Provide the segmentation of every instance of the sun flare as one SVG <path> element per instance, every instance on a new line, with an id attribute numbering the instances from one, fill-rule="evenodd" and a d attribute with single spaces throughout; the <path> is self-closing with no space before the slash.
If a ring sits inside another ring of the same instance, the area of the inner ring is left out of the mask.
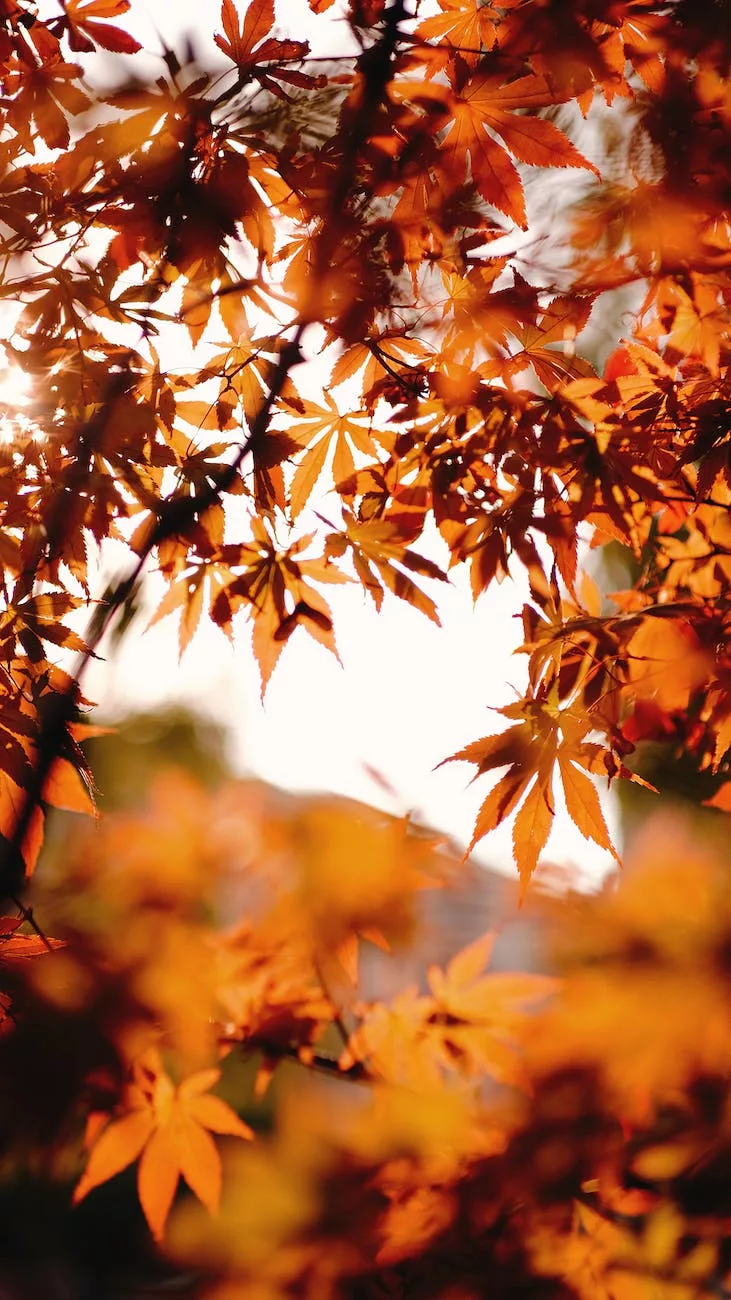
<path id="1" fill-rule="evenodd" d="M 18 366 L 12 364 L 0 369 L 0 405 L 7 410 L 8 415 L 14 408 L 23 408 L 30 398 L 30 385 L 28 375 Z"/>
<path id="2" fill-rule="evenodd" d="M 19 366 L 11 364 L 0 369 L 0 441 L 6 443 L 13 442 L 19 430 L 27 427 L 28 419 L 25 408 L 30 398 L 30 387 L 29 378 Z"/>

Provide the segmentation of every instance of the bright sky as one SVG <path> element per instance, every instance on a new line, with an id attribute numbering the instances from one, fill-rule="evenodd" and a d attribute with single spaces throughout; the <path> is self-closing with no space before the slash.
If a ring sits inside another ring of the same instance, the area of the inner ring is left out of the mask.
<path id="1" fill-rule="evenodd" d="M 247 624 L 241 620 L 233 649 L 213 625 L 203 625 L 178 666 L 176 619 L 171 618 L 140 635 L 142 619 L 103 663 L 91 664 L 83 689 L 110 715 L 174 700 L 186 701 L 212 715 L 229 727 L 236 767 L 295 790 L 332 790 L 400 812 L 411 811 L 466 844 L 477 812 L 491 785 L 486 779 L 468 787 L 473 768 L 460 763 L 433 770 L 445 756 L 506 724 L 491 708 L 511 701 L 525 674 L 525 658 L 511 654 L 520 640 L 519 613 L 526 590 L 513 580 L 491 588 L 474 609 L 465 574 L 457 570 L 448 588 L 427 587 L 438 601 L 442 622 L 441 630 L 395 597 L 387 597 L 380 615 L 359 588 L 328 588 L 342 666 L 299 629 L 285 649 L 262 706 Z M 218 6 L 204 4 L 205 29 L 198 0 L 133 0 L 133 20 L 128 25 L 151 50 L 157 47 L 155 27 L 179 50 L 183 33 L 206 35 L 207 52 Z M 612 858 L 584 840 L 561 809 L 545 855 L 554 861 L 574 863 L 585 881 L 597 881 L 612 865 Z M 287 0 L 277 8 L 288 34 L 309 39 L 315 53 L 332 52 L 332 34 L 323 42 L 316 39 L 326 25 L 311 16 L 306 0 Z M 504 870 L 512 870 L 509 826 L 483 841 L 477 856 Z M 146 593 L 150 613 L 155 608 L 157 588 L 153 579 Z M 146 9 L 151 21 L 147 32 L 137 17 Z M 437 538 L 430 558 L 445 559 Z M 375 770 L 393 788 L 390 794 L 372 774 Z M 324 514 L 333 500 L 323 499 Z"/>

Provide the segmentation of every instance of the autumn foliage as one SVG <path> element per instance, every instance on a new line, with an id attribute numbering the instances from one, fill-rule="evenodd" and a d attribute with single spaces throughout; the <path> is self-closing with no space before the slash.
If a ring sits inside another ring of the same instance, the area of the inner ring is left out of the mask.
<path id="1" fill-rule="evenodd" d="M 731 897 L 726 818 L 731 809 L 731 473 L 731 8 L 720 0 L 308 0 L 295 21 L 286 2 L 226 0 L 180 48 L 144 51 L 137 0 L 0 0 L 0 312 L 4 366 L 0 388 L 0 1098 L 0 1196 L 13 1207 L 29 1185 L 61 1197 L 71 1232 L 106 1204 L 132 1268 L 125 1287 L 228 1299 L 538 1296 L 550 1300 L 724 1300 L 731 1292 Z M 445 760 L 471 765 L 483 794 L 469 849 L 509 819 L 523 896 L 547 842 L 559 796 L 582 835 L 613 855 L 600 790 L 641 784 L 647 742 L 692 765 L 712 835 L 661 814 L 639 833 L 621 872 L 597 896 L 542 897 L 545 974 L 491 969 L 492 933 L 425 967 L 422 982 L 382 997 L 373 971 L 417 935 L 423 890 L 449 888 L 455 865 L 437 837 L 404 820 L 335 798 L 275 806 L 252 781 L 206 790 L 178 771 L 161 775 L 143 807 L 100 817 L 85 745 L 97 727 L 83 679 L 91 657 L 115 654 L 149 573 L 161 584 L 155 620 L 176 619 L 182 655 L 204 620 L 231 640 L 248 626 L 264 692 L 290 639 L 306 634 L 337 657 L 334 587 L 356 583 L 378 610 L 397 598 L 438 624 L 440 587 L 463 567 L 475 598 L 522 573 L 526 689 Z M 48 811 L 76 815 L 62 855 L 43 857 Z M 36 1296 L 12 1253 L 0 1246 L 1 1293 Z M 601 592 L 601 554 L 624 551 L 625 590 Z M 28 1278 L 53 1243 L 26 1227 Z M 76 1294 L 49 1263 L 43 1295 Z M 562 193 L 548 229 L 540 210 Z"/>

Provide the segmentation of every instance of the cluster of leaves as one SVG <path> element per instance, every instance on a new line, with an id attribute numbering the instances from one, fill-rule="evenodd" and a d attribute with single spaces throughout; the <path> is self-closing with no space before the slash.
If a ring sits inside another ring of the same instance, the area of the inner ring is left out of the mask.
<path id="1" fill-rule="evenodd" d="M 210 803 L 188 788 L 163 790 L 144 817 L 102 827 L 69 864 L 59 895 L 39 920 L 22 899 L 41 847 L 46 806 L 93 814 L 93 783 L 80 745 L 89 729 L 81 676 L 108 628 L 131 612 L 143 572 L 154 567 L 166 587 L 156 617 L 178 613 L 182 654 L 203 617 L 231 638 L 238 614 L 249 620 L 263 688 L 298 627 L 337 655 L 328 587 L 355 581 L 378 608 L 394 595 L 438 623 L 431 585 L 466 565 L 475 599 L 522 566 L 531 595 L 522 612 L 529 681 L 501 733 L 470 742 L 453 757 L 499 776 L 479 811 L 473 844 L 514 813 L 515 860 L 525 887 L 550 834 L 558 775 L 569 814 L 587 837 L 613 852 L 593 779 L 632 779 L 635 746 L 650 739 L 692 755 L 716 808 L 731 809 L 731 660 L 728 647 L 731 368 L 728 0 L 702 7 L 685 0 L 308 0 L 327 58 L 276 25 L 274 0 L 224 1 L 205 55 L 164 50 L 157 81 L 138 76 L 131 0 L 64 0 L 49 18 L 27 0 L 0 3 L 0 290 L 6 384 L 0 390 L 0 826 L 3 927 L 2 1043 L 10 1113 L 29 1108 L 22 1143 L 86 1120 L 90 1157 L 77 1198 L 137 1160 L 140 1201 L 152 1231 L 161 1238 L 181 1175 L 210 1211 L 219 1205 L 220 1159 L 212 1134 L 248 1138 L 249 1128 L 211 1091 L 229 1057 L 261 1052 L 260 1088 L 285 1057 L 367 1086 L 370 1108 L 287 1117 L 272 1148 L 246 1147 L 233 1186 L 255 1185 L 211 1231 L 181 1228 L 181 1251 L 262 1295 L 329 1294 L 357 1276 L 404 1294 L 481 1293 L 485 1275 L 579 1292 L 723 1290 L 730 1265 L 721 1209 L 692 1201 L 698 1167 L 724 1168 L 729 1036 L 721 983 L 729 904 L 716 868 L 693 860 L 667 882 L 631 885 L 595 914 L 607 946 L 541 1016 L 523 1016 L 546 984 L 482 974 L 489 945 L 469 949 L 390 1004 L 356 998 L 360 941 L 388 944 L 409 932 L 416 889 L 440 877 L 440 861 L 408 827 L 328 805 L 294 824 L 275 812 L 260 818 L 238 788 Z M 561 273 L 529 260 L 534 169 L 569 169 L 577 201 L 564 216 Z M 635 584 L 605 601 L 578 565 L 579 543 L 619 543 L 634 554 Z M 40 1042 L 47 1024 L 86 1027 L 49 1112 L 25 1083 L 48 1068 Z M 631 286 L 640 306 L 600 374 L 584 351 L 589 327 Z M 684 920 L 703 901 L 697 942 L 656 937 L 644 900 L 666 892 Z M 215 926 L 200 872 L 217 881 L 226 866 L 245 883 L 232 933 Z M 126 549 L 129 568 L 101 593 L 96 552 L 110 540 Z M 621 157 L 599 157 L 608 123 L 624 136 Z M 312 396 L 305 362 L 317 356 L 327 393 Z"/>
<path id="2" fill-rule="evenodd" d="M 537 899 L 543 932 L 555 945 L 558 976 L 489 971 L 494 935 L 481 936 L 442 965 L 427 964 L 424 982 L 383 995 L 388 956 L 415 933 L 421 890 L 449 886 L 459 863 L 422 830 L 344 799 L 288 797 L 251 780 L 204 793 L 189 776 L 160 777 L 140 812 L 112 814 L 47 875 L 37 902 L 65 939 L 44 952 L 39 938 L 5 922 L 3 968 L 13 979 L 13 1017 L 0 1041 L 5 1096 L 3 1144 L 12 1168 L 38 1149 L 52 1178 L 80 1167 L 80 1120 L 85 1117 L 85 1165 L 72 1197 L 79 1213 L 130 1165 L 143 1213 L 180 1294 L 331 1297 L 428 1296 L 545 1293 L 563 1300 L 688 1300 L 731 1293 L 728 1199 L 731 1030 L 728 951 L 731 938 L 731 888 L 722 844 L 702 846 L 694 829 L 659 818 L 636 844 L 621 887 L 599 896 Z M 26 1079 L 52 1072 L 55 1087 L 23 1091 Z M 67 1054 L 58 1042 L 42 1031 L 60 1022 Z"/>

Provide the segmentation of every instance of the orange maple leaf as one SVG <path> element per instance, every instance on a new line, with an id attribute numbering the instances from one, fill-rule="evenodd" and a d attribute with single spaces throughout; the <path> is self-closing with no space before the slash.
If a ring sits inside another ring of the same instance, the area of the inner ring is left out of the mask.
<path id="1" fill-rule="evenodd" d="M 443 970 L 435 965 L 428 967 L 427 979 L 440 1016 L 444 1020 L 443 1033 L 446 1050 L 456 1056 L 467 1073 L 489 1075 L 502 1082 L 521 1086 L 525 1083 L 517 1050 L 515 1032 L 524 1021 L 530 1006 L 556 992 L 559 983 L 551 977 L 518 972 L 484 971 L 492 956 L 495 934 L 486 933 L 457 953 Z"/>
<path id="2" fill-rule="evenodd" d="M 233 60 L 241 70 L 250 69 L 257 63 L 299 60 L 309 51 L 308 43 L 294 40 L 281 40 L 269 36 L 275 20 L 274 0 L 251 0 L 241 26 L 233 0 L 222 0 L 221 18 L 225 36 L 215 35 L 214 39 L 219 48 Z M 313 79 L 304 75 L 279 69 L 270 71 L 281 80 L 286 80 L 298 85 L 313 85 Z M 265 74 L 260 74 L 260 81 L 277 94 L 277 89 Z"/>
<path id="3" fill-rule="evenodd" d="M 239 28 L 239 19 L 233 0 L 222 0 L 221 19 L 225 36 L 215 35 L 214 39 L 219 48 L 242 68 L 253 62 L 253 50 L 267 36 L 274 24 L 274 0 L 252 0 L 247 9 L 244 20 Z"/>
<path id="4" fill-rule="evenodd" d="M 365 412 L 356 411 L 342 414 L 327 391 L 324 395 L 325 407 L 310 401 L 301 401 L 303 418 L 288 427 L 288 433 L 303 447 L 308 448 L 297 465 L 290 489 L 290 511 L 293 519 L 299 514 L 306 504 L 324 468 L 331 446 L 334 447 L 332 466 L 333 478 L 336 486 L 355 472 L 355 464 L 352 447 L 366 455 L 377 453 L 372 431 L 357 421 L 365 416 Z"/>
<path id="5" fill-rule="evenodd" d="M 325 557 L 329 560 L 350 551 L 357 577 L 380 611 L 385 586 L 396 595 L 411 604 L 440 626 L 440 621 L 434 601 L 420 589 L 402 569 L 405 568 L 422 576 L 447 581 L 446 576 L 436 564 L 406 547 L 403 543 L 398 525 L 386 520 L 374 519 L 360 522 L 344 508 L 343 515 L 346 527 L 344 533 L 332 533 L 326 538 Z"/>
<path id="6" fill-rule="evenodd" d="M 91 101 L 76 83 L 82 77 L 79 64 L 67 63 L 58 56 L 46 63 L 36 64 L 28 51 L 22 50 L 22 55 L 9 68 L 5 85 L 7 91 L 15 97 L 8 110 L 8 121 L 30 153 L 36 152 L 30 128 L 31 120 L 44 144 L 51 149 L 66 149 L 70 140 L 70 130 L 67 114 L 76 115 L 88 108 Z"/>
<path id="7" fill-rule="evenodd" d="M 206 1094 L 220 1079 L 220 1070 L 212 1068 L 188 1076 L 177 1087 L 162 1069 L 156 1053 L 151 1053 L 144 1064 L 137 1066 L 126 1097 L 127 1107 L 122 1115 L 106 1124 L 93 1146 L 86 1169 L 75 1189 L 73 1199 L 76 1204 L 95 1187 L 107 1181 L 139 1158 L 138 1190 L 141 1206 L 155 1239 L 161 1239 L 181 1175 L 212 1215 L 218 1210 L 221 1190 L 221 1161 L 210 1132 L 251 1139 L 254 1133 L 222 1099 Z"/>
<path id="8" fill-rule="evenodd" d="M 343 583 L 349 579 L 334 566 L 317 559 L 301 559 L 301 554 L 312 541 L 312 533 L 300 538 L 284 551 L 280 549 L 262 521 L 255 517 L 252 522 L 253 541 L 238 547 L 223 548 L 245 566 L 247 570 L 218 592 L 211 609 L 212 620 L 224 630 L 228 628 L 237 609 L 245 607 L 253 621 L 252 644 L 260 668 L 263 694 L 285 644 L 299 625 L 311 636 L 338 658 L 330 608 L 322 596 L 306 579 L 310 577 L 317 581 Z"/>
<path id="9" fill-rule="evenodd" d="M 537 75 L 527 75 L 506 84 L 500 75 L 477 73 L 470 77 L 449 96 L 445 109 L 451 120 L 442 147 L 454 166 L 469 174 L 482 197 L 525 228 L 527 220 L 522 182 L 510 155 L 524 163 L 544 167 L 571 167 L 588 169 L 598 175 L 597 170 L 551 121 L 521 112 L 525 109 L 544 107 L 558 102 L 546 79 Z M 430 98 L 436 93 L 433 87 L 429 89 Z"/>
<path id="10" fill-rule="evenodd" d="M 524 1007 L 556 990 L 557 982 L 551 977 L 523 973 L 485 972 L 492 957 L 496 935 L 489 931 L 459 951 L 449 962 L 445 971 L 433 964 L 428 971 L 428 981 L 432 993 L 444 1012 L 458 1019 L 484 1021 L 509 1027 L 522 1016 Z"/>
<path id="11" fill-rule="evenodd" d="M 106 21 L 110 18 L 120 16 L 130 10 L 130 0 L 65 0 L 64 4 L 70 49 L 76 52 L 88 53 L 93 52 L 95 44 L 110 52 L 133 54 L 142 48 L 140 44 L 132 35 L 121 28 Z"/>
<path id="12" fill-rule="evenodd" d="M 491 4 L 480 4 L 478 0 L 439 0 L 439 7 L 443 11 L 422 21 L 416 29 L 416 36 L 424 41 L 436 41 L 444 45 L 451 51 L 457 51 L 467 64 L 474 65 L 478 61 L 481 47 L 486 50 L 492 47 L 496 38 L 495 10 Z M 439 65 L 434 64 L 434 73 Z"/>
<path id="13" fill-rule="evenodd" d="M 609 835 L 597 793 L 588 773 L 597 772 L 607 775 L 609 768 L 600 766 L 602 756 L 612 757 L 609 751 L 586 740 L 592 726 L 590 717 L 583 718 L 571 709 L 556 709 L 542 701 L 528 700 L 497 711 L 518 721 L 503 733 L 478 740 L 444 761 L 467 761 L 477 765 L 477 776 L 504 767 L 508 769 L 486 797 L 479 811 L 468 852 L 519 807 L 513 829 L 515 858 L 524 888 L 533 873 L 549 835 L 555 813 L 552 786 L 553 769 L 558 765 L 569 815 L 583 835 L 618 858 Z M 629 775 L 621 764 L 614 762 L 616 772 Z"/>

